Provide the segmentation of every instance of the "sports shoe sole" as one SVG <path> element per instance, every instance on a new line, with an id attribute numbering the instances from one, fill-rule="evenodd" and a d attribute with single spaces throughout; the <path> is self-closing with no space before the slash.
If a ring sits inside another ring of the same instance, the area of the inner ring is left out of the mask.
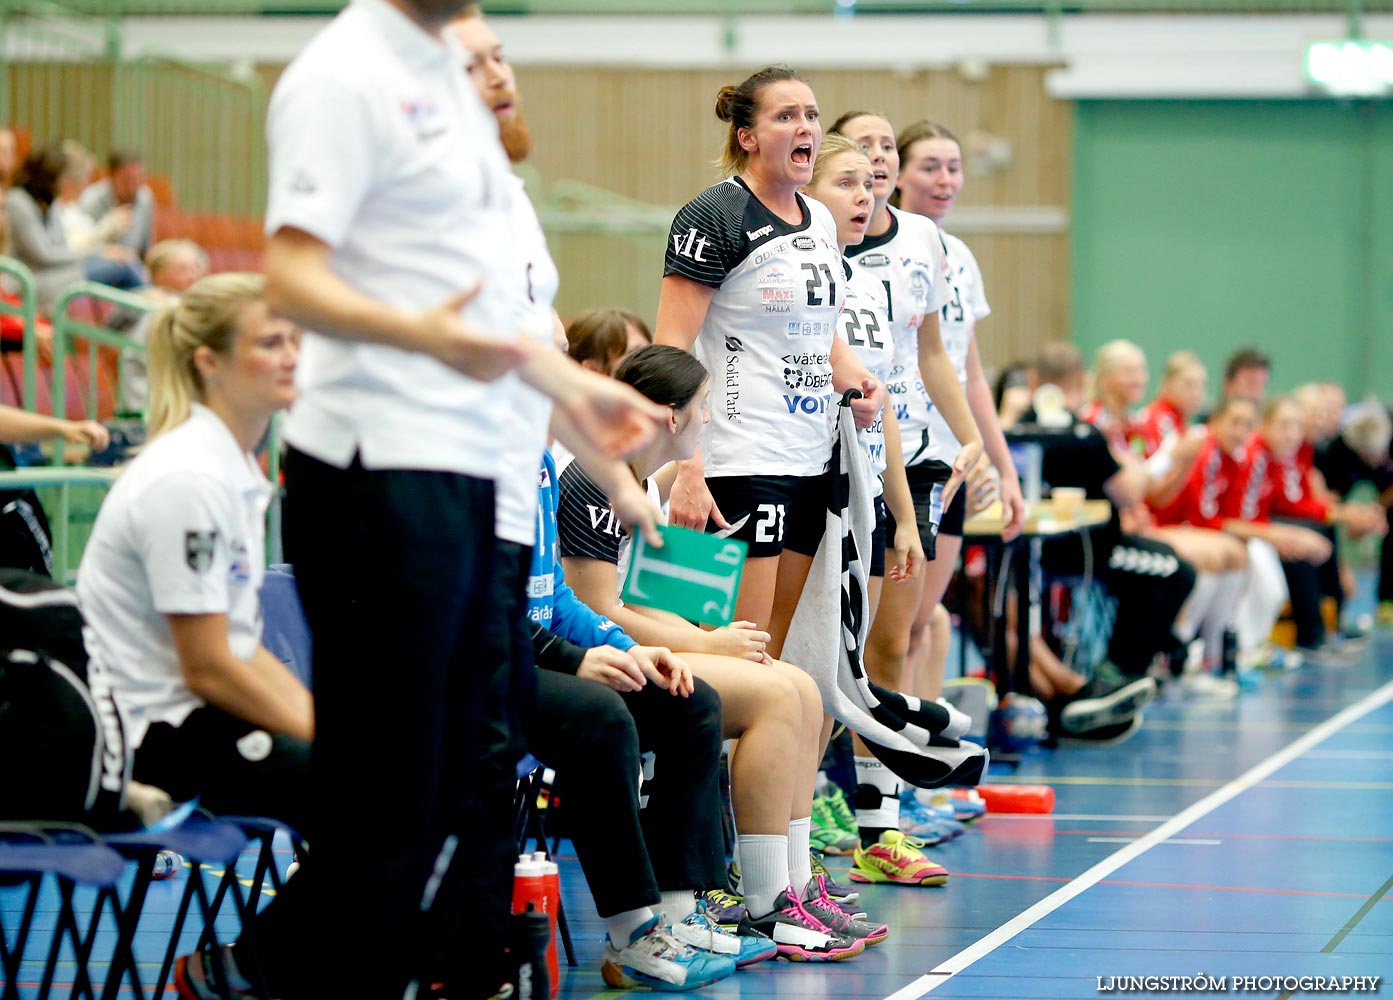
<path id="1" fill-rule="evenodd" d="M 865 946 L 863 941 L 858 940 L 855 947 L 825 952 L 815 952 L 806 950 L 797 945 L 778 944 L 778 957 L 791 961 L 815 963 L 844 961 L 859 955 L 864 951 Z"/>
<path id="2" fill-rule="evenodd" d="M 659 992 L 690 992 L 719 981 L 726 977 L 717 977 L 704 980 L 698 978 L 689 980 L 681 984 L 674 984 L 638 973 L 642 978 L 637 978 L 625 971 L 623 967 L 617 963 L 604 961 L 601 968 L 602 980 L 610 987 L 615 989 L 644 990 Z"/>
<path id="3" fill-rule="evenodd" d="M 868 870 L 853 866 L 849 876 L 854 881 L 879 884 L 887 884 L 921 886 L 938 886 L 946 884 L 949 879 L 949 872 L 942 871 L 916 879 L 892 876 L 877 869 Z"/>
<path id="4" fill-rule="evenodd" d="M 1156 692 L 1156 683 L 1151 677 L 1142 677 L 1104 697 L 1085 699 L 1070 703 L 1061 711 L 1061 727 L 1065 734 L 1072 736 L 1125 722 L 1129 720 L 1154 699 Z"/>

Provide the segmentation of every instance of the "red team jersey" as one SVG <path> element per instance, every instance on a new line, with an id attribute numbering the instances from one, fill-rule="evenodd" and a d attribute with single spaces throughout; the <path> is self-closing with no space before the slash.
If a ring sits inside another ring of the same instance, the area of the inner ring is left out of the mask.
<path id="1" fill-rule="evenodd" d="M 1285 462 L 1276 458 L 1260 432 L 1251 441 L 1248 450 L 1252 456 L 1250 476 L 1243 491 L 1242 516 L 1247 519 L 1266 523 L 1273 516 L 1322 522 L 1329 518 L 1330 503 L 1316 491 L 1312 477 L 1314 449 L 1305 443 L 1295 456 Z"/>
<path id="2" fill-rule="evenodd" d="M 1160 447 L 1163 441 L 1168 437 L 1182 433 L 1187 427 L 1187 419 L 1167 400 L 1159 397 L 1142 409 L 1131 425 L 1131 440 L 1134 448 L 1144 457 L 1150 458 Z"/>
<path id="3" fill-rule="evenodd" d="M 1131 451 L 1130 441 L 1135 425 L 1130 419 L 1120 423 L 1101 403 L 1093 402 L 1086 405 L 1079 413 L 1080 419 L 1098 428 L 1112 448 L 1124 451 Z"/>
<path id="4" fill-rule="evenodd" d="M 1168 504 L 1153 511 L 1160 525 L 1188 524 L 1219 530 L 1228 519 L 1243 519 L 1243 503 L 1255 449 L 1251 440 L 1234 456 L 1223 453 L 1212 435 L 1202 446 L 1186 482 L 1174 499 Z"/>

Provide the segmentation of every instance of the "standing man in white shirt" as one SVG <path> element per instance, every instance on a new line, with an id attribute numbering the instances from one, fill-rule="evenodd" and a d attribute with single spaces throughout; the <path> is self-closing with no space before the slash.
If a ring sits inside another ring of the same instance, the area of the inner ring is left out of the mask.
<path id="1" fill-rule="evenodd" d="M 458 0 L 355 0 L 303 50 L 278 83 L 269 114 L 270 188 L 266 269 L 273 308 L 306 327 L 299 400 L 286 426 L 286 538 L 320 660 L 335 668 L 316 679 L 315 800 L 318 869 L 314 996 L 428 996 L 431 983 L 443 982 L 452 1000 L 489 996 L 503 983 L 517 692 L 510 689 L 509 651 L 489 623 L 526 583 L 498 570 L 494 487 L 511 437 L 519 379 L 553 397 L 559 433 L 618 456 L 648 440 L 662 414 L 626 388 L 585 371 L 523 333 L 527 276 L 515 248 L 509 212 L 515 191 L 493 117 L 463 71 L 470 57 L 442 29 L 466 5 Z M 373 941 L 344 955 L 362 895 L 349 876 L 369 849 L 374 880 Z M 363 825 L 390 800 L 388 822 Z"/>

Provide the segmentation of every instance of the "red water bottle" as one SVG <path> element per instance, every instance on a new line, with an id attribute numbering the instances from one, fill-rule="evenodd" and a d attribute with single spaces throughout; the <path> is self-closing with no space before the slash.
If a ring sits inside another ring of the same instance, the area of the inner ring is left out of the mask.
<path id="1" fill-rule="evenodd" d="M 556 942 L 556 936 L 561 900 L 559 878 L 559 866 L 547 857 L 544 851 L 538 851 L 533 854 L 533 862 L 541 867 L 546 903 L 545 911 L 549 919 L 550 933 L 547 950 L 547 961 L 551 986 L 551 997 L 555 997 L 559 989 L 559 963 Z"/>
<path id="2" fill-rule="evenodd" d="M 990 813 L 1045 814 L 1053 812 L 1055 801 L 1055 794 L 1052 787 L 1044 785 L 995 785 L 986 784 L 978 786 L 977 790 Z"/>

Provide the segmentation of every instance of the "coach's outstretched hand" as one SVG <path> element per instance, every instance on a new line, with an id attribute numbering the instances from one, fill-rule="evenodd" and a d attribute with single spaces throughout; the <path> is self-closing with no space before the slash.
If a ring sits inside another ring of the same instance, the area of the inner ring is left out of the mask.
<path id="1" fill-rule="evenodd" d="M 524 362 L 529 354 L 527 342 L 520 338 L 508 341 L 487 336 L 470 327 L 461 317 L 461 309 L 479 294 L 480 286 L 476 285 L 472 289 L 454 296 L 415 317 L 421 350 L 447 365 L 474 379 L 485 382 L 494 381 Z"/>

